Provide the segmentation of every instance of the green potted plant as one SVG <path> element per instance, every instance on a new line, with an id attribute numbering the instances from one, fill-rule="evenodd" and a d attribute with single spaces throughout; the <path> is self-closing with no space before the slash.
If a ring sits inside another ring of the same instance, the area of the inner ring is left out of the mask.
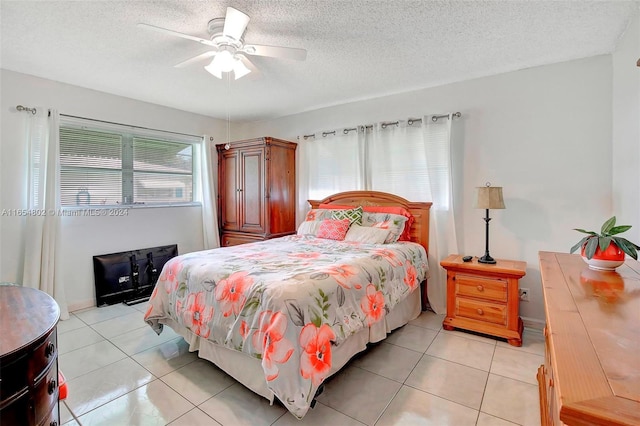
<path id="1" fill-rule="evenodd" d="M 640 246 L 624 238 L 616 236 L 630 229 L 631 225 L 624 225 L 616 226 L 616 218 L 614 215 L 604 223 L 599 233 L 582 229 L 576 228 L 574 230 L 588 235 L 571 248 L 570 253 L 575 252 L 579 247 L 581 250 L 581 254 L 586 263 L 593 269 L 612 270 L 624 263 L 626 253 L 637 261 L 637 251 L 640 250 Z"/>

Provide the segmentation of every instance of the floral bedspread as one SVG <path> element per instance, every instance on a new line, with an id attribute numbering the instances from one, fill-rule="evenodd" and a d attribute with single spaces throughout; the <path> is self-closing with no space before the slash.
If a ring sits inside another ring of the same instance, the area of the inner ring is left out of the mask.
<path id="1" fill-rule="evenodd" d="M 319 385 L 323 382 L 332 367 L 332 348 L 363 328 L 381 320 L 390 309 L 409 295 L 427 276 L 427 257 L 423 247 L 414 243 L 397 243 L 380 245 L 335 241 L 306 236 L 290 236 L 257 243 L 190 253 L 171 259 L 164 267 L 151 297 L 145 319 L 157 332 L 161 332 L 163 319 L 170 318 L 187 328 L 193 333 L 224 347 L 243 352 L 261 361 L 268 387 L 296 417 L 301 418 L 306 413 Z"/>

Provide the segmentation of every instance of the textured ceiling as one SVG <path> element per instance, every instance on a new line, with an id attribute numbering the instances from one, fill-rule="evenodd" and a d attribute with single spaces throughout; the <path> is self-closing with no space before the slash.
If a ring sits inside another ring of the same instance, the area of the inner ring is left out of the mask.
<path id="1" fill-rule="evenodd" d="M 541 65 L 613 52 L 631 17 L 638 12 L 640 1 L 513 1 L 310 0 L 158 1 L 1 1 L 1 67 L 6 69 L 219 118 L 243 121 L 267 119 L 361 99 L 365 99 Z M 233 6 L 252 17 L 243 39 L 249 43 L 305 48 L 309 53 L 305 62 L 251 56 L 261 73 L 261 79 L 217 80 L 202 68 L 208 62 L 175 69 L 174 64 L 209 50 L 199 43 L 140 28 L 135 24 L 142 22 L 205 38 L 207 22 L 214 17 L 224 17 L 227 6 Z"/>

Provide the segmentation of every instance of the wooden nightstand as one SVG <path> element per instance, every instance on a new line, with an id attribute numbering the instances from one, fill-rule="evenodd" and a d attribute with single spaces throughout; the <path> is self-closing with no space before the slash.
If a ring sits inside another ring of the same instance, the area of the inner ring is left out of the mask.
<path id="1" fill-rule="evenodd" d="M 480 264 L 475 256 L 470 262 L 462 262 L 462 255 L 453 254 L 440 262 L 441 266 L 447 270 L 447 315 L 443 322 L 443 327 L 446 331 L 458 328 L 496 336 L 508 339 L 509 344 L 516 346 L 522 346 L 522 339 L 523 323 L 519 316 L 519 299 L 518 282 L 526 273 L 526 262 L 520 261 L 502 260 L 498 259 L 496 264 Z"/>

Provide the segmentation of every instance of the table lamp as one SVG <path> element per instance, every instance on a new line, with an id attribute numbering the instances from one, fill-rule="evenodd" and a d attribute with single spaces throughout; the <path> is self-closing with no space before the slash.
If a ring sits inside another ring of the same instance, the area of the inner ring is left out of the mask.
<path id="1" fill-rule="evenodd" d="M 478 259 L 478 263 L 493 264 L 497 262 L 489 255 L 489 222 L 491 219 L 489 216 L 489 209 L 505 209 L 502 192 L 502 187 L 492 187 L 488 181 L 484 187 L 477 187 L 477 192 L 475 208 L 484 209 L 486 210 L 486 215 L 484 219 L 486 223 L 486 238 L 485 255 Z"/>

